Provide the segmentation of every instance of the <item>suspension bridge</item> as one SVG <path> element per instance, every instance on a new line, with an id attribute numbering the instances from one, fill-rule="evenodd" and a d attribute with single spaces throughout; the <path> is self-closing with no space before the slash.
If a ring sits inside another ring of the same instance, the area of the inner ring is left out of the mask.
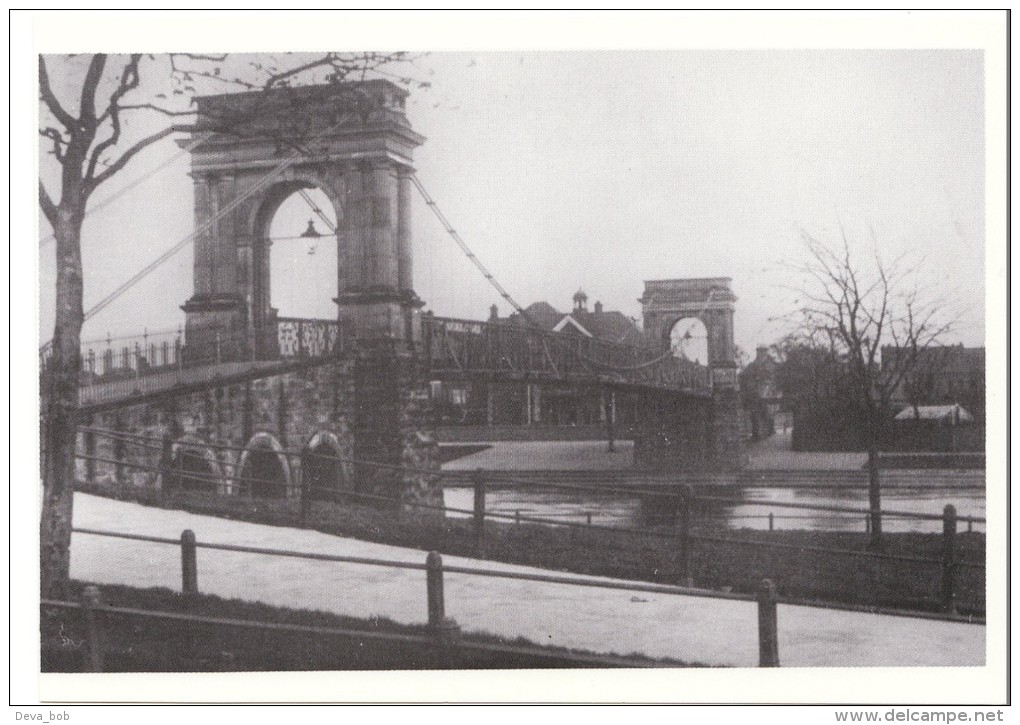
<path id="1" fill-rule="evenodd" d="M 245 134 L 226 133 L 211 127 L 179 143 L 190 157 L 195 197 L 194 229 L 85 312 L 86 320 L 113 304 L 140 281 L 188 247 L 194 254 L 194 291 L 181 307 L 187 318 L 183 328 L 84 342 L 80 353 L 79 406 L 87 424 L 173 438 L 182 450 L 215 440 L 232 442 L 239 450 L 270 453 L 298 441 L 328 446 L 334 454 L 421 470 L 439 466 L 427 416 L 430 385 L 450 381 L 528 388 L 555 385 L 599 392 L 608 401 L 625 394 L 634 401 L 635 459 L 641 466 L 678 469 L 732 468 L 740 465 L 739 410 L 733 342 L 734 298 L 727 279 L 677 279 L 646 282 L 643 298 L 645 337 L 637 344 L 549 330 L 536 323 L 465 242 L 414 172 L 413 149 L 424 141 L 404 116 L 405 90 L 384 80 L 356 83 L 373 110 L 356 116 L 338 109 L 346 95 L 327 85 L 290 89 L 287 97 L 299 96 L 305 136 L 280 139 L 294 129 L 287 121 L 287 99 L 254 107 L 251 93 L 196 98 L 198 123 L 235 114 L 246 119 Z M 282 318 L 273 306 L 270 284 L 269 224 L 282 203 L 297 194 L 338 244 L 336 319 Z M 517 314 L 499 322 L 442 317 L 422 312 L 424 303 L 414 290 L 411 202 L 417 193 L 467 259 Z M 698 319 L 706 329 L 708 360 L 704 365 L 678 358 L 671 349 L 670 332 L 679 319 Z M 400 491 L 414 499 L 435 497 L 426 477 L 374 472 L 361 484 L 368 490 Z M 332 218 L 307 192 L 317 188 L 333 206 Z M 50 344 L 40 350 L 42 376 L 52 368 Z M 299 477 L 301 471 L 278 465 L 285 477 Z M 229 465 L 208 452 L 212 468 Z M 607 407 L 610 426 L 616 407 Z"/>

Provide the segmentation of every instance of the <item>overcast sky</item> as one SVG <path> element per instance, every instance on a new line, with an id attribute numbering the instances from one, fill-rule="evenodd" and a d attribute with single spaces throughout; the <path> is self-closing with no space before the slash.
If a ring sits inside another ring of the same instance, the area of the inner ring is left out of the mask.
<path id="1" fill-rule="evenodd" d="M 983 71 L 980 51 L 727 51 L 432 54 L 414 72 L 433 86 L 413 91 L 408 112 L 412 125 L 428 139 L 415 155 L 419 177 L 469 245 L 522 305 L 542 299 L 565 311 L 578 287 L 609 308 L 637 317 L 643 279 L 730 276 L 737 296 L 736 339 L 745 350 L 773 342 L 785 329 L 772 319 L 791 311 L 789 262 L 800 257 L 799 228 L 835 243 L 845 228 L 855 254 L 914 259 L 933 293 L 955 290 L 961 321 L 951 341 L 984 345 Z M 187 158 L 183 157 L 87 219 L 83 243 L 87 308 L 191 230 L 193 205 Z M 484 319 L 493 301 L 510 310 L 456 248 L 419 198 L 414 201 L 415 288 L 436 314 Z M 85 326 L 85 338 L 174 327 L 184 319 L 179 307 L 193 292 L 190 246 Z M 301 241 L 274 244 L 273 296 L 282 313 L 334 316 L 335 256 L 320 245 L 311 256 Z M 40 250 L 40 332 L 45 340 L 52 334 L 53 245 Z M 169 142 L 141 156 L 115 183 L 125 185 L 181 151 Z M 313 215 L 295 204 L 279 214 L 271 230 L 274 236 L 298 235 Z M 96 193 L 99 202 L 119 188 L 111 186 Z"/>

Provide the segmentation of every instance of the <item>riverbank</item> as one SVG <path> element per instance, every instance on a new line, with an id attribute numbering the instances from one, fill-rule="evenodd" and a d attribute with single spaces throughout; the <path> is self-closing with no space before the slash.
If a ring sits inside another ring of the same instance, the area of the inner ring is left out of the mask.
<path id="1" fill-rule="evenodd" d="M 103 603 L 107 606 L 266 625 L 261 627 L 205 623 L 104 612 L 104 672 L 204 672 L 468 669 L 515 669 L 614 667 L 690 667 L 676 660 L 633 656 L 616 660 L 589 652 L 558 647 L 537 647 L 526 639 L 471 634 L 460 638 L 460 646 L 441 650 L 430 641 L 435 635 L 426 626 L 401 624 L 385 618 L 363 619 L 321 611 L 271 606 L 261 603 L 201 594 L 186 599 L 177 591 L 161 588 L 142 589 L 106 583 L 102 588 Z M 45 610 L 41 618 L 41 672 L 83 672 L 87 637 L 82 617 L 66 610 Z M 70 599 L 80 601 L 84 582 L 72 581 Z M 329 634 L 330 629 L 345 629 L 350 634 Z M 313 628 L 320 631 L 303 633 L 299 628 Z"/>
<path id="2" fill-rule="evenodd" d="M 503 471 L 531 471 L 536 470 L 559 471 L 626 471 L 634 468 L 634 440 L 619 438 L 614 441 L 612 452 L 603 436 L 583 437 L 583 433 L 574 431 L 578 438 L 561 438 L 533 439 L 505 435 L 488 437 L 486 428 L 468 429 L 459 432 L 459 436 L 438 437 L 442 448 L 464 451 L 464 455 L 445 457 L 444 469 L 452 471 L 469 471 L 478 468 Z M 863 452 L 801 452 L 792 450 L 791 432 L 778 432 L 772 437 L 747 444 L 745 470 L 765 474 L 804 474 L 826 472 L 832 475 L 842 472 L 854 476 L 866 475 L 867 454 Z M 923 472 L 935 476 L 957 472 L 984 475 L 984 460 L 981 454 L 962 454 L 890 452 L 881 454 L 880 465 L 891 477 L 903 470 Z M 469 443 L 480 447 L 474 450 L 464 447 Z"/>
<path id="3" fill-rule="evenodd" d="M 727 666 L 755 667 L 759 656 L 757 605 L 753 602 L 662 592 L 636 592 L 615 588 L 633 582 L 600 577 L 610 588 L 537 580 L 552 573 L 547 569 L 500 563 L 475 557 L 444 556 L 446 615 L 456 620 L 465 635 L 481 633 L 512 640 L 521 637 L 533 643 L 601 653 L 641 653 L 648 657 Z M 130 535 L 176 539 L 184 529 L 192 529 L 200 543 L 287 550 L 298 553 L 356 558 L 366 563 L 347 563 L 200 548 L 197 559 L 198 591 L 223 598 L 260 602 L 273 607 L 313 609 L 370 621 L 380 618 L 407 625 L 421 625 L 427 616 L 423 550 L 374 543 L 283 526 L 271 526 L 155 508 L 75 494 L 75 527 L 119 532 Z M 925 666 L 965 666 L 985 663 L 985 628 L 982 624 L 778 603 L 779 659 L 784 667 Z M 114 538 L 77 533 L 71 539 L 71 577 L 101 585 L 179 589 L 181 579 L 179 546 L 152 541 Z M 371 566 L 365 559 L 409 563 L 413 568 Z M 462 568 L 490 570 L 491 577 L 455 572 Z"/>
<path id="4" fill-rule="evenodd" d="M 755 592 L 764 578 L 773 579 L 784 597 L 932 612 L 939 610 L 941 538 L 939 534 L 887 534 L 885 555 L 926 559 L 927 563 L 867 556 L 868 536 L 862 532 L 722 530 L 708 522 L 694 524 L 690 568 L 695 586 L 749 593 Z M 488 518 L 482 542 L 477 541 L 470 520 L 384 511 L 350 502 L 341 505 L 316 501 L 308 511 L 307 529 L 367 541 L 561 571 L 682 585 L 684 568 L 678 531 L 666 528 L 631 531 L 580 525 L 563 527 Z M 231 519 L 293 528 L 301 519 L 297 500 L 256 500 L 192 492 L 170 492 L 126 486 L 115 487 L 80 484 L 80 491 L 157 508 L 185 511 Z M 958 568 L 957 604 L 962 613 L 984 614 L 984 568 L 964 566 Z M 960 561 L 983 564 L 985 557 L 984 533 L 959 533 L 956 546 Z"/>

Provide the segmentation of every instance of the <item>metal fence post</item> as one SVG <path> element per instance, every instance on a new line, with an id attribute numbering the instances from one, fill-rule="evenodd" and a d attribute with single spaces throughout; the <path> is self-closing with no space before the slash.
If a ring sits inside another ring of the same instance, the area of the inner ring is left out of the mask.
<path id="1" fill-rule="evenodd" d="M 428 623 L 430 627 L 440 627 L 445 620 L 445 610 L 442 557 L 439 553 L 433 551 L 428 554 L 426 559 L 427 593 Z"/>
<path id="2" fill-rule="evenodd" d="M 434 634 L 440 663 L 444 666 L 451 666 L 460 630 L 455 621 L 445 616 L 445 609 L 442 556 L 437 552 L 433 551 L 427 555 L 426 568 L 428 627 Z"/>
<path id="3" fill-rule="evenodd" d="M 195 533 L 191 530 L 186 528 L 181 535 L 181 551 L 182 593 L 187 597 L 197 595 L 198 591 L 197 576 L 197 549 Z"/>
<path id="4" fill-rule="evenodd" d="M 693 579 L 691 561 L 691 512 L 694 496 L 693 487 L 689 484 L 685 484 L 680 487 L 680 506 L 678 512 L 678 523 L 680 534 L 680 585 L 685 586 L 693 586 Z"/>
<path id="5" fill-rule="evenodd" d="M 485 508 L 485 482 L 482 468 L 478 468 L 473 475 L 473 489 L 474 493 L 473 510 L 473 523 L 476 546 L 480 552 L 483 546 L 484 534 Z"/>
<path id="6" fill-rule="evenodd" d="M 773 512 L 770 512 L 768 516 L 769 528 L 769 532 L 774 531 L 774 516 Z"/>
<path id="7" fill-rule="evenodd" d="M 763 579 L 757 596 L 759 641 L 759 667 L 779 667 L 778 640 L 777 604 L 777 592 L 775 586 L 771 580 Z"/>
<path id="8" fill-rule="evenodd" d="M 956 567 L 955 554 L 955 539 L 957 527 L 957 513 L 955 508 L 952 504 L 948 504 L 944 507 L 943 524 L 941 606 L 944 612 L 956 614 L 957 609 L 956 605 L 955 582 Z"/>
<path id="9" fill-rule="evenodd" d="M 105 639 L 101 612 L 95 610 L 102 605 L 99 588 L 94 585 L 89 585 L 84 588 L 83 598 L 87 640 L 87 654 L 84 668 L 88 672 L 102 672 L 104 668 L 104 659 Z"/>

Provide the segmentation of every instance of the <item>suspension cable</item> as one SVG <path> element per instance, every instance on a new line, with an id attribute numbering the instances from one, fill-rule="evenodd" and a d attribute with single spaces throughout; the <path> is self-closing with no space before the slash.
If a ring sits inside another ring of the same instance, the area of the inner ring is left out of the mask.
<path id="1" fill-rule="evenodd" d="M 206 230 L 221 218 L 232 211 L 250 196 L 261 190 L 275 179 L 284 171 L 304 156 L 303 150 L 297 149 L 289 156 L 283 159 L 272 169 L 257 181 L 240 196 L 236 198 L 166 251 L 147 265 L 84 313 L 85 322 L 120 297 L 136 284 L 193 241 L 198 234 Z M 347 114 L 343 119 L 308 141 L 313 143 L 334 130 L 351 118 L 353 114 Z M 40 349 L 44 349 L 51 343 L 47 342 Z"/>
<path id="2" fill-rule="evenodd" d="M 318 206 L 305 189 L 299 189 L 298 192 L 301 197 L 311 209 L 322 221 L 332 234 L 337 234 L 337 226 L 327 217 L 322 209 Z"/>
<path id="3" fill-rule="evenodd" d="M 579 356 L 586 361 L 612 371 L 621 372 L 633 371 L 649 367 L 658 363 L 673 355 L 672 344 L 666 352 L 659 356 L 649 361 L 632 366 L 616 366 L 596 360 L 590 359 L 579 352 Z M 712 301 L 716 288 L 712 287 L 709 290 L 704 303 L 702 306 L 700 315 L 703 317 Z"/>
<path id="4" fill-rule="evenodd" d="M 507 291 L 468 246 L 449 221 L 429 194 L 416 174 L 412 173 L 410 177 L 415 187 L 433 213 L 443 226 L 445 230 L 471 262 L 482 274 L 499 295 L 509 303 L 523 319 L 536 328 L 543 329 Z"/>
<path id="5" fill-rule="evenodd" d="M 92 206 L 85 213 L 85 217 L 104 208 L 129 191 L 175 162 L 183 156 L 189 153 L 212 136 L 212 132 L 205 132 L 195 137 L 191 142 L 184 146 L 181 152 L 173 156 L 123 187 L 115 193 Z M 55 232 L 52 232 L 40 241 L 40 248 L 55 241 Z"/>
<path id="6" fill-rule="evenodd" d="M 515 310 L 528 324 L 537 329 L 545 331 L 507 291 L 474 253 L 455 229 L 429 194 L 416 174 L 412 174 L 411 179 L 415 187 L 433 213 L 443 226 L 446 231 L 472 263 L 482 274 L 490 284 Z M 595 364 L 609 370 L 623 372 L 638 370 L 652 366 L 659 363 L 672 355 L 672 350 L 667 350 L 665 353 L 651 360 L 632 366 L 615 366 L 591 359 L 576 350 L 578 356 L 590 363 Z M 553 338 L 554 342 L 558 342 L 560 338 Z M 708 292 L 710 298 L 713 290 Z M 706 306 L 710 300 L 706 300 Z"/>

